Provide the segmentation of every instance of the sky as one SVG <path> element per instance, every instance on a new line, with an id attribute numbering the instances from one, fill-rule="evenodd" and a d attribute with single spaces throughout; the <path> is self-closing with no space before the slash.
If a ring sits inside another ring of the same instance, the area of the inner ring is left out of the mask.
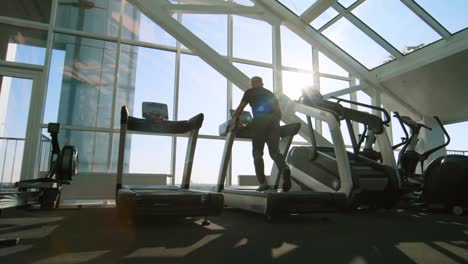
<path id="1" fill-rule="evenodd" d="M 200 112 L 205 114 L 205 121 L 200 134 L 218 135 L 218 127 L 226 118 L 226 79 L 198 57 L 182 54 L 180 64 L 179 119 L 187 119 Z M 440 38 L 399 1 L 367 0 L 352 12 L 399 50 L 404 50 L 406 46 L 432 43 Z M 134 106 L 131 115 L 141 116 L 140 104 L 144 101 L 155 101 L 168 103 L 170 116 L 173 117 L 175 53 L 165 51 L 139 47 L 134 50 L 136 56 L 128 59 L 136 69 Z M 311 46 L 282 25 L 281 30 L 283 66 L 303 69 L 301 72 L 283 71 L 283 87 L 285 94 L 294 99 L 298 98 L 303 87 L 313 85 Z M 271 26 L 266 22 L 233 15 L 233 55 L 238 58 L 258 61 L 272 64 Z M 322 33 L 370 69 L 389 59 L 390 54 L 376 44 L 345 19 L 341 19 Z M 170 173 L 170 137 L 157 137 L 134 135 L 132 141 L 130 171 L 138 173 Z M 221 55 L 227 55 L 227 15 L 183 15 L 182 23 Z M 212 183 L 216 181 L 224 141 L 199 139 L 193 171 L 193 181 L 201 183 Z M 468 9 L 468 1 L 462 0 L 441 1 L 417 0 L 419 4 L 426 9 L 452 33 L 456 32 L 468 26 L 468 17 L 463 11 Z M 137 34 L 138 40 L 175 47 L 177 41 L 147 18 L 141 15 L 141 21 L 137 28 L 132 19 L 134 8 L 127 4 L 125 8 L 123 38 L 132 38 Z M 57 120 L 59 105 L 60 89 L 67 64 L 65 52 L 60 49 L 54 49 L 53 53 L 44 123 Z M 233 175 L 254 173 L 250 142 L 239 142 L 234 145 L 233 160 Z M 106 20 L 102 9 L 86 10 L 87 21 L 84 26 L 86 32 L 99 34 L 108 31 L 114 36 L 118 34 L 114 20 Z M 446 126 L 453 139 L 448 149 L 468 149 L 468 143 L 465 136 L 468 127 L 467 123 Z M 273 89 L 273 71 L 269 68 L 233 63 L 248 76 L 259 75 L 263 77 L 266 88 Z M 347 76 L 346 72 L 320 52 L 319 57 L 321 72 Z M 44 60 L 45 49 L 25 51 L 20 49 L 17 62 L 37 63 L 29 60 Z M 176 178 L 181 179 L 186 142 L 185 138 L 177 139 Z M 346 82 L 321 77 L 322 92 L 326 93 L 349 87 Z M 72 29 L 79 27 L 68 9 L 59 11 L 59 26 Z M 307 9 L 315 0 L 280 0 L 295 12 Z M 333 11 L 329 10 L 310 24 L 317 28 L 333 17 Z M 242 96 L 242 91 L 234 86 L 232 106 L 236 107 Z M 90 65 L 96 60 L 95 56 L 82 54 L 83 64 Z M 120 7 L 111 1 L 111 14 L 114 18 Z M 99 111 L 109 116 L 112 105 L 104 105 Z M 364 102 L 369 99 L 361 91 L 357 97 Z M 119 72 L 122 80 L 128 68 L 120 67 Z M 272 165 L 270 158 L 265 155 L 266 169 Z M 121 55 L 130 49 L 129 45 L 122 45 Z M 104 23 L 88 24 L 93 17 Z M 354 1 L 339 0 L 343 5 L 348 6 Z M 116 107 L 116 123 L 117 128 L 120 107 Z M 394 138 L 399 139 L 398 129 L 394 129 Z M 148 149 L 158 150 L 149 155 Z M 248 5 L 247 0 L 237 1 Z M 399 14 L 396 24 L 395 14 Z"/>

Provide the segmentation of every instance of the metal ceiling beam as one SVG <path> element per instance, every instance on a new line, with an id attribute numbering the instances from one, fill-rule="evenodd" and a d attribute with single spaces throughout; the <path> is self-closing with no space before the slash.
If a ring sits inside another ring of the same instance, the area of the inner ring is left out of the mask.
<path id="1" fill-rule="evenodd" d="M 392 92 L 380 84 L 377 78 L 367 69 L 348 54 L 342 50 L 332 42 L 326 38 L 320 33 L 301 20 L 294 14 L 288 10 L 283 6 L 275 1 L 267 0 L 256 0 L 256 4 L 263 6 L 267 10 L 280 19 L 285 26 L 304 40 L 320 51 L 344 69 L 356 76 L 358 76 L 370 86 L 385 94 L 409 112 L 415 116 L 420 117 L 421 115 L 417 110 Z"/>
<path id="2" fill-rule="evenodd" d="M 314 4 L 310 6 L 307 10 L 302 13 L 299 18 L 307 24 L 308 24 L 321 15 L 326 10 L 337 2 L 337 0 L 317 0 Z"/>
<path id="3" fill-rule="evenodd" d="M 442 37 L 445 39 L 447 39 L 451 37 L 451 33 L 429 14 L 420 6 L 413 0 L 399 0 L 404 4 L 420 18 L 435 31 Z"/>
<path id="4" fill-rule="evenodd" d="M 325 94 L 322 96 L 326 99 L 328 99 L 333 96 L 336 97 L 349 94 L 355 92 L 364 90 L 368 87 L 364 84 L 362 84 L 354 86 L 344 89 L 338 91 Z"/>
<path id="5" fill-rule="evenodd" d="M 222 56 L 195 35 L 171 16 L 169 11 L 165 8 L 169 2 L 161 0 L 157 1 L 151 0 L 127 0 L 150 19 L 192 51 L 231 82 L 244 91 L 246 91 L 250 86 L 250 81 L 248 77 L 237 68 L 230 63 L 227 58 Z M 283 113 L 283 120 L 289 123 L 296 122 L 301 124 L 301 129 L 299 133 L 304 138 L 308 138 L 309 131 L 306 123 L 296 116 L 295 112 L 289 111 Z"/>
<path id="6" fill-rule="evenodd" d="M 264 14 L 262 10 L 256 7 L 249 7 L 236 4 L 232 3 L 228 5 L 201 5 L 179 4 L 175 4 L 167 5 L 167 10 L 177 13 L 190 14 L 224 14 L 247 15 L 259 15 Z"/>

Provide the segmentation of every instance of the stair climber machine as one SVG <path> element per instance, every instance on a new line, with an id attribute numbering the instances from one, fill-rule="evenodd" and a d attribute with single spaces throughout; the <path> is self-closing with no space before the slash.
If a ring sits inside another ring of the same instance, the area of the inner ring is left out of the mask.
<path id="1" fill-rule="evenodd" d="M 424 162 L 428 159 L 430 155 L 441 149 L 445 148 L 450 142 L 450 137 L 443 125 L 440 119 L 435 115 L 434 118 L 443 132 L 446 138 L 446 142 L 422 153 L 417 152 L 416 149 L 419 134 L 422 128 L 432 130 L 431 128 L 415 121 L 406 116 L 401 116 L 396 112 L 394 116 L 402 123 L 403 130 L 406 131 L 405 125 L 410 129 L 410 137 L 399 153 L 398 163 L 400 168 L 405 174 L 409 183 L 416 187 L 410 195 L 414 202 L 419 202 L 428 207 L 433 207 L 442 206 L 456 215 L 462 215 L 468 209 L 468 156 L 458 155 L 443 155 L 431 161 L 425 169 Z M 420 167 L 421 174 L 416 173 L 418 163 Z"/>
<path id="2" fill-rule="evenodd" d="M 16 189 L 10 190 L 0 190 L 0 216 L 3 209 L 14 207 L 27 207 L 35 205 L 39 205 L 40 209 L 54 209 L 59 207 L 62 185 L 68 185 L 77 172 L 78 164 L 78 150 L 73 146 L 64 146 L 61 150 L 59 145 L 58 136 L 60 127 L 60 123 L 49 123 L 48 128 L 51 138 L 51 152 L 49 164 L 49 170 L 45 177 L 34 179 L 23 180 L 15 183 Z M 20 238 L 13 239 L 7 238 L 5 239 L 0 239 L 0 247 L 16 246 L 19 242 Z"/>
<path id="3" fill-rule="evenodd" d="M 74 146 L 64 146 L 61 150 L 59 145 L 58 136 L 60 127 L 60 123 L 49 123 L 48 128 L 51 138 L 51 150 L 49 170 L 45 177 L 34 179 L 22 180 L 15 183 L 16 189 L 4 191 L 0 189 L 0 214 L 2 209 L 13 207 L 39 205 L 41 209 L 53 209 L 59 207 L 62 185 L 69 185 L 73 177 L 77 173 L 78 157 L 78 152 Z"/>
<path id="4" fill-rule="evenodd" d="M 303 190 L 284 192 L 278 189 L 281 174 L 274 164 L 269 180 L 270 190 L 260 192 L 246 186 L 225 186 L 227 171 L 229 166 L 233 145 L 235 138 L 246 139 L 252 139 L 252 134 L 256 132 L 251 129 L 250 124 L 252 118 L 249 112 L 244 111 L 239 118 L 231 119 L 220 125 L 219 130 L 220 135 L 226 137 L 223 155 L 218 180 L 218 191 L 224 194 L 225 206 L 246 210 L 265 215 L 269 221 L 276 217 L 294 214 L 321 212 L 331 212 L 341 210 L 346 206 L 346 198 L 344 193 Z M 298 132 L 300 128 L 299 122 L 280 126 L 280 153 L 286 157 L 293 138 Z M 231 111 L 231 116 L 234 111 Z"/>
<path id="5" fill-rule="evenodd" d="M 147 102 L 143 102 L 142 107 L 143 118 L 129 116 L 127 106 L 121 107 L 121 121 L 116 188 L 116 200 L 117 210 L 119 217 L 124 223 L 133 222 L 137 216 L 155 216 L 178 217 L 215 216 L 221 214 L 223 207 L 223 194 L 205 191 L 191 190 L 190 185 L 191 173 L 198 136 L 199 129 L 202 125 L 204 117 L 202 113 L 194 116 L 188 120 L 178 121 L 172 121 L 168 120 L 168 110 L 166 104 Z M 163 185 L 153 186 L 131 185 L 123 185 L 123 171 L 125 151 L 128 147 L 126 143 L 127 132 L 134 132 L 139 133 L 172 135 L 188 133 L 188 140 L 181 186 Z M 205 219 L 203 225 L 210 224 Z"/>
<path id="6" fill-rule="evenodd" d="M 306 189 L 323 192 L 345 194 L 348 209 L 367 208 L 393 208 L 400 199 L 403 191 L 402 186 L 402 181 L 399 174 L 391 145 L 384 126 L 390 119 L 388 113 L 382 109 L 377 110 L 383 111 L 386 117 L 385 122 L 378 116 L 348 108 L 336 102 L 325 100 L 318 91 L 307 91 L 298 102 L 290 102 L 294 107 L 296 112 L 304 114 L 307 118 L 310 130 L 312 146 L 297 146 L 292 148 L 287 157 L 286 161 L 291 169 L 292 179 Z M 359 151 L 352 127 L 352 122 L 362 123 L 375 137 L 380 149 L 379 158 L 380 162 L 365 156 Z M 327 123 L 333 144 L 319 146 L 316 140 L 312 124 L 312 118 Z M 353 152 L 347 152 L 340 126 L 340 121 L 345 121 L 353 144 Z"/>

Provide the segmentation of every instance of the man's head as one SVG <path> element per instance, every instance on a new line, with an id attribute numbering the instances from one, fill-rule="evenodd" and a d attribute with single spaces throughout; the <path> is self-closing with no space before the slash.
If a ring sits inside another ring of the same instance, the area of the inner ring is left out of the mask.
<path id="1" fill-rule="evenodd" d="M 251 83 L 251 88 L 256 88 L 263 87 L 263 83 L 262 78 L 258 76 L 253 76 L 255 77 L 252 77 L 250 81 Z"/>

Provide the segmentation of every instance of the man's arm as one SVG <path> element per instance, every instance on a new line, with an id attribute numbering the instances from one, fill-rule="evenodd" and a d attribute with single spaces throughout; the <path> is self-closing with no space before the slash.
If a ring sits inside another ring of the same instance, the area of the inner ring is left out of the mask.
<path id="1" fill-rule="evenodd" d="M 246 107 L 247 103 L 248 102 L 242 101 L 241 101 L 234 113 L 232 118 L 234 119 L 240 117 L 241 114 L 245 107 Z"/>

